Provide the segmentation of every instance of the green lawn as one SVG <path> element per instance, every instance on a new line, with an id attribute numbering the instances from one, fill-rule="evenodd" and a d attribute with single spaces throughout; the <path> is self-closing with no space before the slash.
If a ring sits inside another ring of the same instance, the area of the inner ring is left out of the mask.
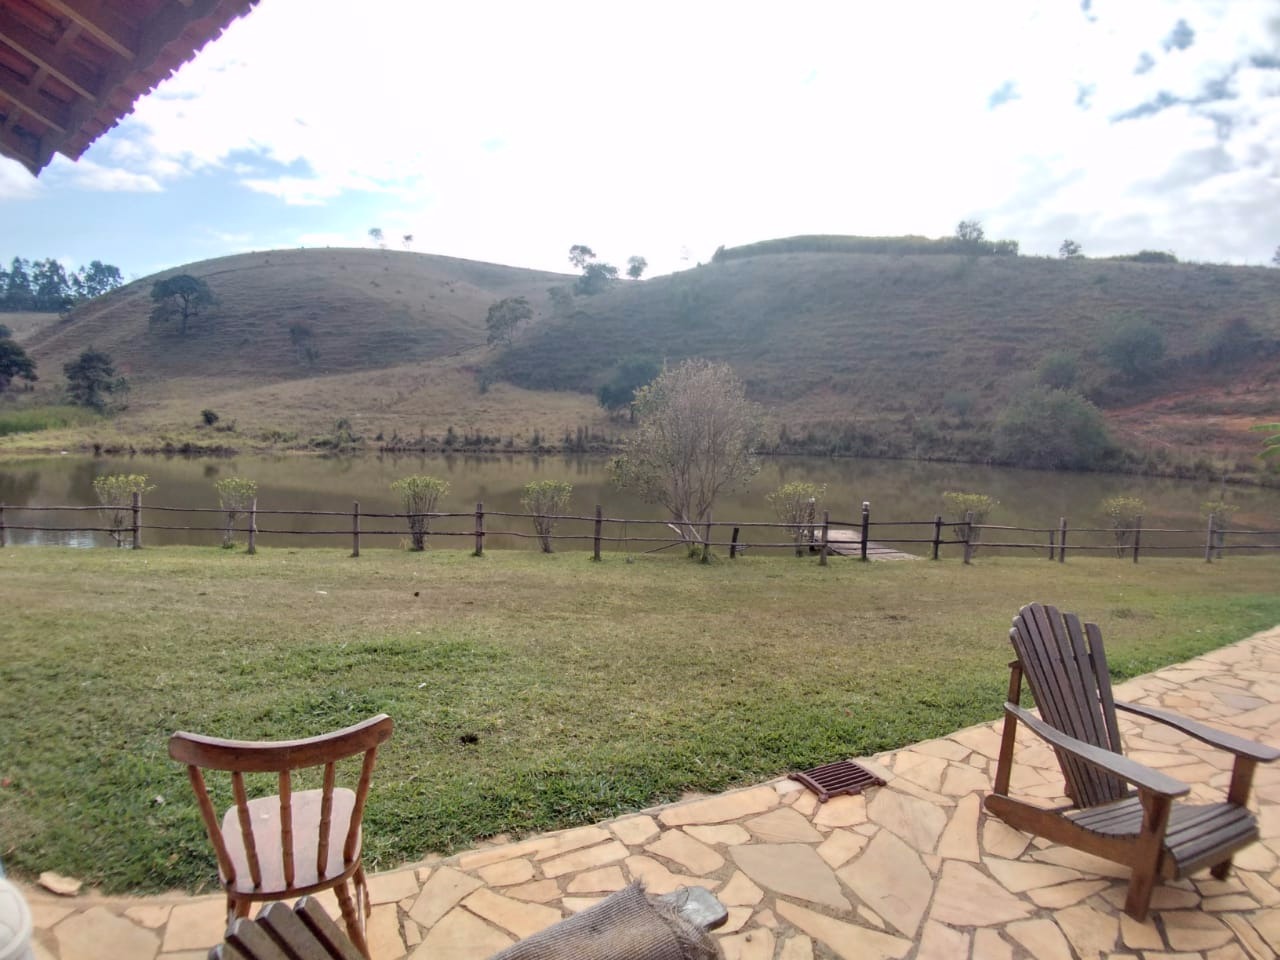
<path id="1" fill-rule="evenodd" d="M 1188 559 L 1130 563 L 1101 558 L 1074 558 L 1066 564 L 978 557 L 977 563 L 876 563 L 759 558 L 701 564 L 668 556 L 591 563 L 584 554 L 367 552 L 357 560 L 329 550 L 264 550 L 254 557 L 204 547 L 141 550 L 0 549 L 5 621 L 0 637 L 0 859 L 19 876 L 57 869 L 113 891 L 211 887 L 215 869 L 183 770 L 166 759 L 165 740 L 177 728 L 249 739 L 307 737 L 385 710 L 396 719 L 396 734 L 381 755 L 366 819 L 366 858 L 378 869 L 501 832 L 520 833 L 592 821 L 699 790 L 714 790 L 846 756 L 875 752 L 995 717 L 1005 694 L 1008 620 L 1023 601 L 1050 600 L 1101 622 L 1117 673 L 1129 675 L 1188 657 L 1280 622 L 1280 558 L 1235 558 L 1210 566 Z"/>

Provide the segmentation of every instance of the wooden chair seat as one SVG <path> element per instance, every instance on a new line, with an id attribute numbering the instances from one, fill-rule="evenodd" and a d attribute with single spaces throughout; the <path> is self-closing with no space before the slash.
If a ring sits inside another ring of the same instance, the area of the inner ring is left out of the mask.
<path id="1" fill-rule="evenodd" d="M 263 859 L 261 863 L 261 884 L 254 885 L 237 806 L 227 808 L 222 821 L 221 831 L 236 878 L 231 887 L 237 894 L 259 900 L 274 899 L 286 890 L 291 897 L 333 885 L 336 877 L 352 875 L 357 864 L 343 864 L 343 846 L 349 832 L 357 796 L 351 789 L 335 788 L 332 795 L 332 809 L 328 828 L 327 863 L 323 872 L 317 872 L 317 855 L 320 846 L 323 792 L 319 789 L 293 793 L 290 798 L 294 875 L 293 883 L 286 882 L 282 859 Z M 256 849 L 277 850 L 283 847 L 282 832 L 283 820 L 278 796 L 266 796 L 250 800 L 247 805 Z M 360 827 L 356 824 L 357 849 L 361 845 Z M 220 877 L 225 885 L 227 880 L 220 869 Z"/>
<path id="2" fill-rule="evenodd" d="M 1131 867 L 1131 878 L 1124 911 L 1140 921 L 1145 918 L 1156 878 L 1175 879 L 1207 866 L 1220 881 L 1228 875 L 1233 853 L 1259 838 L 1258 825 L 1247 804 L 1256 765 L 1280 759 L 1280 750 L 1223 732 L 1166 710 L 1114 700 L 1101 632 L 1097 626 L 1043 604 L 1027 604 L 1019 612 L 1008 635 L 1018 657 L 1012 664 L 1000 754 L 992 792 L 983 800 L 986 809 L 1012 827 Z M 1157 722 L 1233 755 L 1233 768 L 1225 802 L 1196 805 L 1181 801 L 1192 791 L 1189 785 L 1123 756 L 1117 709 Z M 1055 750 L 1072 805 L 1052 810 L 1009 796 L 1018 725 L 1023 724 Z M 1019 706 L 1023 678 L 1034 694 L 1040 717 Z"/>
<path id="3" fill-rule="evenodd" d="M 1168 879 L 1182 878 L 1200 868 L 1213 865 L 1221 860 L 1224 854 L 1229 854 L 1259 839 L 1257 820 L 1247 808 L 1226 802 L 1199 805 L 1176 803 L 1172 805 L 1163 842 L 1162 875 Z M 1065 818 L 1083 828 L 1104 837 L 1119 838 L 1138 838 L 1143 834 L 1144 812 L 1140 798 L 1135 796 L 1099 806 L 1064 813 Z"/>

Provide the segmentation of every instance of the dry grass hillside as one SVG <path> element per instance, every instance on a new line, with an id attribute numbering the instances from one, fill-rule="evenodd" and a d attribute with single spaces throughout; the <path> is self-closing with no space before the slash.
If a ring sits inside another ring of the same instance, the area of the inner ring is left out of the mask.
<path id="1" fill-rule="evenodd" d="M 778 428 L 820 450 L 982 459 L 990 424 L 1007 403 L 1036 384 L 1036 368 L 1047 354 L 1060 351 L 1076 359 L 1076 387 L 1116 419 L 1123 437 L 1193 456 L 1198 446 L 1213 447 L 1213 456 L 1243 456 L 1258 443 L 1246 428 L 1260 418 L 1280 419 L 1280 270 L 1212 265 L 945 255 L 785 253 L 728 260 L 639 284 L 619 284 L 610 294 L 577 299 L 572 314 L 531 328 L 525 337 L 493 362 L 493 375 L 530 388 L 595 389 L 606 379 L 616 359 L 638 356 L 653 359 L 711 356 L 732 362 L 756 398 L 771 406 Z M 1103 345 L 1119 324 L 1131 318 L 1149 321 L 1163 333 L 1166 354 L 1151 378 L 1135 381 L 1116 372 L 1103 357 Z M 1181 404 L 1167 431 L 1122 413 L 1131 407 L 1153 404 L 1163 397 L 1179 397 Z M 1245 348 L 1230 356 L 1221 343 L 1244 330 Z M 1194 415 L 1204 411 L 1236 418 L 1200 423 Z"/>
<path id="2" fill-rule="evenodd" d="M 209 445 L 305 445 L 310 436 L 331 434 L 337 420 L 348 419 L 357 436 L 442 437 L 449 429 L 523 441 L 588 425 L 600 431 L 606 421 L 591 397 L 562 393 L 536 393 L 505 384 L 482 390 L 473 369 L 487 353 L 485 319 L 490 304 L 503 297 L 526 296 L 543 315 L 549 287 L 570 279 L 560 275 L 451 258 L 381 250 L 278 250 L 201 262 L 139 280 L 72 312 L 66 320 L 45 318 L 44 328 L 27 335 L 25 346 L 38 363 L 45 395 L 57 388 L 62 364 L 90 346 L 108 353 L 131 384 L 128 410 L 93 431 L 95 440 L 110 446 Z M 157 279 L 182 271 L 204 279 L 218 299 L 182 338 L 174 325 L 149 324 L 151 288 Z M 222 428 L 235 423 L 235 431 L 195 433 L 203 408 L 218 412 Z"/>
<path id="3" fill-rule="evenodd" d="M 395 251 L 352 249 L 277 251 L 228 257 L 178 268 L 206 280 L 219 301 L 183 338 L 173 326 L 148 324 L 153 276 L 140 280 L 37 330 L 27 321 L 22 340 L 41 368 L 41 393 L 53 396 L 62 363 L 91 346 L 108 352 L 133 385 L 128 410 L 96 431 L 109 442 L 301 445 L 344 419 L 369 440 L 479 434 L 518 446 L 584 429 L 609 436 L 626 429 L 604 417 L 593 396 L 624 360 L 702 356 L 729 361 L 768 409 L 782 449 L 878 455 L 984 459 L 991 455 L 991 426 L 1006 405 L 1036 385 L 1038 363 L 1055 351 L 1074 358 L 1075 387 L 1104 409 L 1120 442 L 1159 457 L 1248 461 L 1258 442 L 1248 426 L 1280 415 L 1280 270 L 1226 266 L 935 254 L 749 251 L 675 275 L 615 283 L 610 290 L 553 307 L 549 287 L 573 288 L 571 276 Z M 1167 348 L 1153 376 L 1140 380 L 1120 375 L 1103 357 L 1105 339 L 1127 318 L 1147 320 L 1161 331 Z M 528 296 L 536 314 L 505 350 L 486 347 L 485 314 L 494 300 Z M 204 408 L 216 410 L 228 435 L 195 432 Z M 1224 353 L 1222 341 L 1243 331 L 1245 338 Z"/>

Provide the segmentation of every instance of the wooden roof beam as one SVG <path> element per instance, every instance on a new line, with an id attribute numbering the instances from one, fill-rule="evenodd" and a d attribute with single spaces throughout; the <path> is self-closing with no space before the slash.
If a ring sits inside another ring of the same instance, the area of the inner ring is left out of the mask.
<path id="1" fill-rule="evenodd" d="M 0 97 L 8 101 L 45 125 L 61 133 L 66 133 L 69 128 L 69 107 L 40 90 L 40 84 L 48 73 L 41 67 L 26 85 L 7 90 L 0 88 Z"/>
<path id="2" fill-rule="evenodd" d="M 12 48 L 61 81 L 82 97 L 96 104 L 99 90 L 99 79 L 95 72 L 74 60 L 68 55 L 61 42 L 51 42 L 25 25 L 0 4 L 0 42 Z"/>
<path id="3" fill-rule="evenodd" d="M 114 5 L 103 0 L 79 0 L 75 4 L 62 0 L 41 0 L 45 5 L 79 26 L 105 48 L 128 61 L 133 61 L 137 54 L 138 30 Z"/>
<path id="4" fill-rule="evenodd" d="M 39 162 L 40 156 L 40 149 L 38 144 L 33 143 L 30 137 L 21 135 L 12 126 L 6 125 L 0 128 L 0 143 L 10 155 L 19 160 L 33 175 L 37 173 L 41 167 Z"/>
<path id="5" fill-rule="evenodd" d="M 137 63 L 131 64 L 121 60 L 114 61 L 106 70 L 101 80 L 102 90 L 112 90 L 134 71 L 144 68 L 150 69 L 167 45 L 179 38 L 191 22 L 210 16 L 217 10 L 222 0 L 191 0 L 191 3 L 174 3 L 163 6 L 159 11 L 148 18 L 138 40 Z M 72 104 L 68 112 L 68 122 L 70 130 L 77 131 L 96 111 L 99 105 L 87 100 L 81 100 Z M 78 146 L 71 142 L 57 147 L 72 160 L 78 159 L 88 144 Z M 47 164 L 52 154 L 42 160 Z"/>

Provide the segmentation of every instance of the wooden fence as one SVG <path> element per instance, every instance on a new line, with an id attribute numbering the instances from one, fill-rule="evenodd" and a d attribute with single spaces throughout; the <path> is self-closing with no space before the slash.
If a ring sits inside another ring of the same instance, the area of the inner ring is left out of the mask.
<path id="1" fill-rule="evenodd" d="M 590 544 L 595 560 L 601 559 L 604 546 L 648 553 L 684 546 L 700 551 L 702 560 L 709 560 L 713 548 L 727 548 L 730 560 L 748 549 L 791 549 L 816 553 L 824 566 L 832 553 L 868 560 L 896 545 L 923 552 L 935 560 L 941 559 L 943 546 L 955 546 L 966 565 L 981 551 L 1030 550 L 1062 563 L 1070 553 L 1109 552 L 1137 563 L 1142 555 L 1157 552 L 1203 555 L 1206 563 L 1232 552 L 1280 550 L 1280 530 L 1231 529 L 1218 526 L 1212 514 L 1204 528 L 1146 528 L 1140 516 L 1133 527 L 1070 527 L 1065 516 L 1052 527 L 1024 527 L 975 523 L 971 513 L 961 520 L 872 520 L 871 504 L 865 501 L 856 520 L 832 519 L 828 511 L 806 523 L 707 520 L 686 526 L 690 537 L 681 537 L 676 526 L 665 520 L 607 517 L 599 504 L 592 515 L 546 515 L 486 510 L 481 502 L 470 512 L 393 513 L 363 512 L 357 500 L 349 511 L 261 510 L 256 500 L 229 526 L 225 509 L 147 505 L 145 510 L 137 493 L 130 504 L 109 508 L 86 506 L 0 506 L 0 548 L 9 545 L 9 531 L 52 533 L 109 533 L 118 545 L 141 549 L 146 530 L 246 535 L 248 552 L 254 553 L 259 534 L 350 537 L 352 557 L 359 557 L 363 539 L 374 537 L 408 538 L 410 519 L 426 519 L 429 537 L 471 539 L 475 556 L 483 555 L 488 537 Z M 55 513 L 98 514 L 108 525 L 53 526 L 13 521 Z M 215 514 L 223 522 L 216 526 L 195 526 L 157 522 L 150 518 L 175 513 Z M 580 525 L 584 532 L 543 534 L 529 531 L 535 518 Z M 333 528 L 313 529 L 275 526 L 276 518 L 333 518 Z M 429 529 L 434 522 L 461 521 L 463 529 Z M 778 530 L 786 539 L 749 539 L 758 535 L 766 537 Z M 494 522 L 521 521 L 520 525 L 493 526 Z M 264 517 L 271 526 L 258 526 Z"/>

